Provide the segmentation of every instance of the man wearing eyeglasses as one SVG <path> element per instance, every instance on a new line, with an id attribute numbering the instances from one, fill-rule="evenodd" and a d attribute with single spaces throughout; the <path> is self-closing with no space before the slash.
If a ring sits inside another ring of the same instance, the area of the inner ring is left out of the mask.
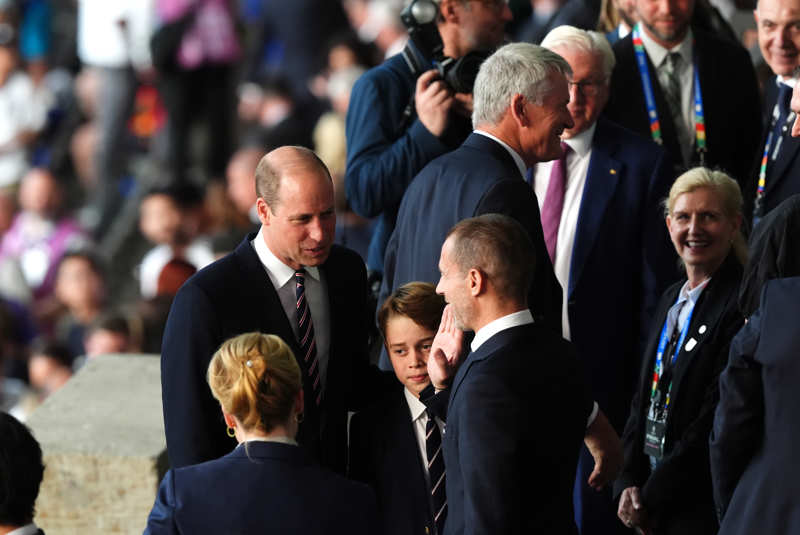
<path id="1" fill-rule="evenodd" d="M 565 58 L 573 71 L 568 80 L 570 99 L 568 106 L 574 125 L 561 134 L 564 153 L 558 160 L 536 164 L 531 177 L 540 208 L 545 241 L 562 291 L 562 337 L 572 341 L 587 371 L 596 400 L 620 436 L 627 420 L 639 359 L 652 310 L 665 287 L 677 277 L 674 256 L 658 204 L 667 195 L 671 182 L 672 165 L 664 149 L 600 116 L 609 96 L 609 81 L 616 60 L 604 35 L 563 25 L 549 32 L 541 44 Z M 598 493 L 590 478 L 595 462 L 585 447 L 580 456 L 575 489 L 576 523 L 584 534 L 614 534 L 625 529 L 616 517 L 610 488 Z M 613 302 L 613 314 L 598 314 L 598 310 L 606 309 Z"/>

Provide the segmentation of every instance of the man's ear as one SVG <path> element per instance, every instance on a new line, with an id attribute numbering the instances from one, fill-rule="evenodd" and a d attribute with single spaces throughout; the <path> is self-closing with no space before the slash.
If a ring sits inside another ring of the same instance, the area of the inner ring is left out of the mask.
<path id="1" fill-rule="evenodd" d="M 260 221 L 263 225 L 268 226 L 270 223 L 270 219 L 272 215 L 268 205 L 264 199 L 258 196 L 256 203 L 257 214 Z"/>
<path id="2" fill-rule="evenodd" d="M 471 268 L 467 275 L 468 279 L 467 282 L 469 291 L 471 296 L 476 297 L 485 292 L 487 283 L 488 281 L 485 274 L 477 268 Z"/>
<path id="3" fill-rule="evenodd" d="M 509 112 L 519 126 L 529 126 L 530 118 L 528 115 L 527 105 L 528 101 L 522 94 L 515 94 L 512 98 L 509 108 Z"/>

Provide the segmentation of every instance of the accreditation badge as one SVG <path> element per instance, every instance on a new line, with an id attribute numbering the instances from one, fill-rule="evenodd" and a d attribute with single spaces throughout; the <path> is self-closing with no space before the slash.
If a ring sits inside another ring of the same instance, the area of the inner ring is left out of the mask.
<path id="1" fill-rule="evenodd" d="M 664 451 L 665 434 L 666 428 L 666 415 L 661 411 L 656 411 L 656 417 L 648 416 L 645 429 L 644 446 L 644 453 L 647 455 L 659 460 L 663 457 Z"/>

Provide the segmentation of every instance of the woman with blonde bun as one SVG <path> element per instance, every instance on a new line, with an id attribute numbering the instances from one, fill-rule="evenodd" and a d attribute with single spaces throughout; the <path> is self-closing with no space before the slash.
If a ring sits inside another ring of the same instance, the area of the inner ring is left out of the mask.
<path id="1" fill-rule="evenodd" d="M 277 336 L 255 332 L 242 334 L 226 341 L 213 356 L 208 368 L 207 379 L 214 397 L 219 402 L 229 435 L 240 443 L 232 452 L 216 460 L 168 471 L 161 483 L 155 503 L 148 519 L 144 534 L 269 533 L 315 535 L 346 533 L 351 534 L 374 533 L 375 501 L 373 494 L 366 486 L 345 479 L 314 464 L 294 440 L 304 408 L 301 372 L 289 347 Z"/>

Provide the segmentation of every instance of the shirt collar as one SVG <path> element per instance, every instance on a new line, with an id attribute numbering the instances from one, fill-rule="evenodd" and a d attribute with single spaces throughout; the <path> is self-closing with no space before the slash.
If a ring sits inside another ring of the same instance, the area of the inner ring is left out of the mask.
<path id="1" fill-rule="evenodd" d="M 592 142 L 596 128 L 597 122 L 595 121 L 591 126 L 579 134 L 569 139 L 563 140 L 578 156 L 583 157 L 591 150 Z"/>
<path id="2" fill-rule="evenodd" d="M 404 387 L 404 393 L 411 415 L 412 422 L 418 420 L 426 411 L 426 407 L 419 399 L 419 398 L 412 393 L 410 391 L 407 387 Z"/>
<path id="3" fill-rule="evenodd" d="M 776 87 L 780 87 L 781 83 L 793 88 L 794 88 L 796 84 L 797 80 L 795 77 L 791 76 L 786 77 L 777 75 L 775 79 Z"/>
<path id="4" fill-rule="evenodd" d="M 691 303 L 692 307 L 696 304 L 703 290 L 711 279 L 707 278 L 693 289 L 689 289 L 689 281 L 687 280 L 679 292 L 678 303 L 688 300 Z"/>
<path id="5" fill-rule="evenodd" d="M 297 441 L 293 438 L 286 436 L 276 436 L 272 437 L 252 437 L 240 443 L 238 446 L 242 446 L 244 444 L 252 442 L 269 442 L 278 443 L 297 446 L 298 445 Z"/>
<path id="6" fill-rule="evenodd" d="M 690 65 L 693 63 L 693 36 L 691 27 L 682 42 L 676 46 L 670 49 L 664 47 L 652 39 L 643 28 L 640 32 L 642 38 L 642 42 L 647 54 L 656 68 L 660 66 L 669 52 L 678 52 L 681 56 L 685 64 Z"/>
<path id="7" fill-rule="evenodd" d="M 494 335 L 504 330 L 514 327 L 529 324 L 535 322 L 529 309 L 524 309 L 502 317 L 495 320 L 487 324 L 477 331 L 471 345 L 472 352 L 477 351 L 480 346 Z"/>
<path id="8" fill-rule="evenodd" d="M 38 526 L 34 523 L 30 523 L 26 525 L 11 531 L 6 535 L 35 535 L 39 530 Z"/>
<path id="9" fill-rule="evenodd" d="M 259 259 L 266 270 L 275 288 L 281 288 L 290 280 L 294 277 L 295 270 L 284 263 L 276 257 L 266 244 L 263 235 L 264 231 L 262 226 L 255 238 L 251 243 L 255 250 Z M 305 271 L 316 280 L 320 280 L 319 268 L 315 267 L 305 267 Z"/>
<path id="10" fill-rule="evenodd" d="M 505 142 L 491 134 L 482 130 L 477 129 L 473 132 L 489 138 L 495 141 L 505 148 L 512 157 L 516 165 L 519 170 L 521 176 L 524 177 L 526 173 L 527 167 L 524 162 L 521 156 Z"/>

